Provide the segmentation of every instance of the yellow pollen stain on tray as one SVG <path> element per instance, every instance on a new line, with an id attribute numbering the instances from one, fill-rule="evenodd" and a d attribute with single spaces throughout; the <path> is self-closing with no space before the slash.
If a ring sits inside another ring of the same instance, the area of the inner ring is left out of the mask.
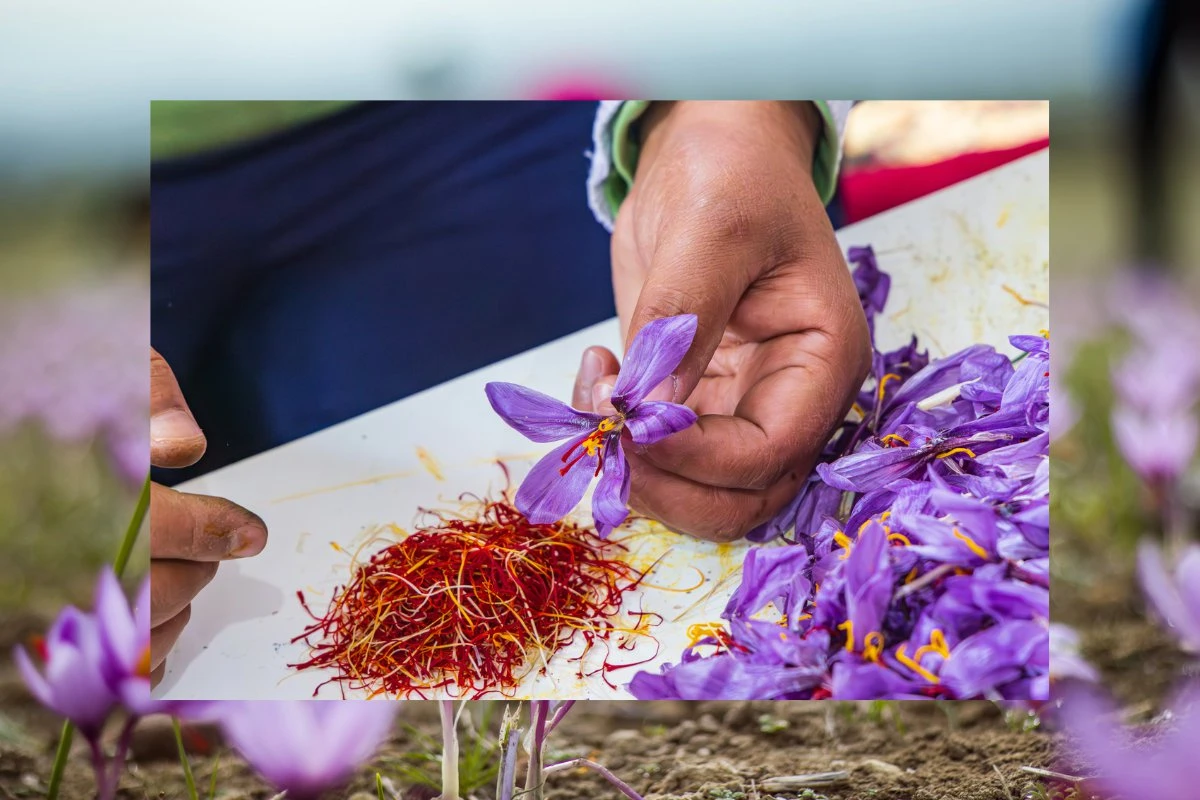
<path id="1" fill-rule="evenodd" d="M 422 447 L 416 447 L 416 453 L 417 457 L 426 471 L 439 481 L 444 481 L 445 478 L 438 463 L 430 453 Z"/>
<path id="2" fill-rule="evenodd" d="M 996 225 L 997 228 L 1003 228 L 1009 220 L 1010 216 L 1010 209 L 1006 207 L 1001 212 L 997 220 Z"/>
<path id="3" fill-rule="evenodd" d="M 390 480 L 413 477 L 416 473 L 410 470 L 399 472 L 389 473 L 359 480 L 304 491 L 271 500 L 271 505 L 315 496 L 351 488 L 370 485 Z"/>

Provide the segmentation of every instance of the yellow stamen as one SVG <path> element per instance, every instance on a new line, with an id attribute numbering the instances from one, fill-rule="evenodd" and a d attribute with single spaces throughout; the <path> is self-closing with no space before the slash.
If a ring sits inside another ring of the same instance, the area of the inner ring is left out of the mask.
<path id="1" fill-rule="evenodd" d="M 811 620 L 813 616 L 809 613 L 799 615 L 796 619 L 798 621 Z"/>
<path id="2" fill-rule="evenodd" d="M 141 677 L 149 679 L 151 671 L 151 652 L 150 647 L 147 643 L 136 665 L 136 674 Z"/>
<path id="3" fill-rule="evenodd" d="M 599 431 L 603 433 L 608 432 L 614 429 L 617 423 L 611 418 L 605 418 L 600 421 L 597 427 Z"/>
<path id="4" fill-rule="evenodd" d="M 914 653 L 914 658 L 919 659 L 928 652 L 936 653 L 940 655 L 944 658 L 950 658 L 950 653 L 943 632 L 939 629 L 934 629 L 930 635 L 930 644 L 921 647 Z"/>
<path id="5" fill-rule="evenodd" d="M 896 659 L 909 668 L 931 683 L 936 684 L 941 681 L 938 677 L 924 668 L 915 660 L 907 656 L 905 652 L 906 644 L 901 644 L 897 649 L 895 655 Z"/>
<path id="6" fill-rule="evenodd" d="M 882 634 L 877 631 L 872 631 L 865 636 L 864 641 L 863 659 L 870 661 L 878 662 L 884 646 L 884 639 Z"/>
<path id="7" fill-rule="evenodd" d="M 907 575 L 904 581 L 906 584 L 911 582 L 916 578 L 918 571 L 918 567 L 913 567 L 911 571 Z"/>
<path id="8" fill-rule="evenodd" d="M 689 640 L 689 647 L 694 646 L 702 639 L 710 637 L 719 639 L 719 635 L 724 632 L 724 628 L 721 623 L 711 622 L 706 623 L 697 623 L 692 625 L 687 629 L 686 634 Z"/>
<path id="9" fill-rule="evenodd" d="M 898 381 L 901 380 L 901 376 L 893 373 L 886 373 L 880 380 L 877 391 L 877 395 L 879 400 L 883 399 L 888 381 L 894 379 Z"/>
<path id="10" fill-rule="evenodd" d="M 847 620 L 837 626 L 837 630 L 845 630 L 847 634 L 846 650 L 852 652 L 854 651 L 854 642 L 853 625 L 852 620 L 847 619 Z"/>
<path id="11" fill-rule="evenodd" d="M 852 541 L 847 537 L 845 533 L 841 531 L 836 531 L 833 537 L 835 542 L 836 543 L 845 549 L 839 557 L 842 561 L 848 558 L 851 552 L 852 546 Z"/>
<path id="12" fill-rule="evenodd" d="M 984 560 L 988 560 L 989 556 L 988 552 L 971 538 L 954 527 L 952 531 L 954 537 L 964 542 L 969 548 L 974 553 Z"/>
<path id="13" fill-rule="evenodd" d="M 888 541 L 897 541 L 906 546 L 911 546 L 911 542 L 903 533 L 889 532 L 887 536 Z"/>
<path id="14" fill-rule="evenodd" d="M 879 518 L 881 522 L 882 522 L 890 518 L 892 512 L 889 508 L 881 514 Z"/>
<path id="15" fill-rule="evenodd" d="M 861 416 L 865 416 L 865 412 L 861 405 L 856 402 L 852 406 L 852 410 L 859 414 Z"/>
<path id="16" fill-rule="evenodd" d="M 977 457 L 974 452 L 968 448 L 964 447 L 956 447 L 946 452 L 942 453 L 937 456 L 938 459 L 943 459 L 959 453 L 965 453 L 973 459 Z"/>
<path id="17" fill-rule="evenodd" d="M 1044 338 L 1048 340 L 1050 339 L 1050 331 L 1047 329 L 1039 329 L 1039 334 Z"/>
<path id="18" fill-rule="evenodd" d="M 910 446 L 910 441 L 896 434 L 892 433 L 886 435 L 880 439 L 880 444 L 885 444 L 889 441 L 898 441 L 904 446 Z"/>

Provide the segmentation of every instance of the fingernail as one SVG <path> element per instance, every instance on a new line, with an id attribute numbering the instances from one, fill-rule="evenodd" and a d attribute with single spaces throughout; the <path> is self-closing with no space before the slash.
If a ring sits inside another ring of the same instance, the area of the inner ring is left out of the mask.
<path id="1" fill-rule="evenodd" d="M 592 387 L 603 372 L 604 368 L 604 363 L 602 358 L 593 350 L 590 348 L 584 351 L 581 363 L 578 379 L 581 386 L 588 387 Z"/>
<path id="2" fill-rule="evenodd" d="M 611 413 L 612 407 L 610 400 L 614 389 L 613 385 L 606 383 L 597 383 L 593 386 L 592 393 L 593 406 L 596 413 L 604 414 Z"/>
<path id="3" fill-rule="evenodd" d="M 672 375 L 667 378 L 659 384 L 647 394 L 646 400 L 655 401 L 659 401 L 674 402 L 677 382 L 676 376 Z"/>
<path id="4" fill-rule="evenodd" d="M 177 440 L 194 439 L 202 435 L 201 431 L 190 415 L 179 409 L 169 409 L 152 417 L 150 421 L 151 440 Z"/>
<path id="5" fill-rule="evenodd" d="M 230 556 L 234 558 L 244 558 L 258 555 L 265 548 L 266 540 L 265 530 L 256 526 L 246 526 L 235 530 L 232 536 L 233 540 Z"/>

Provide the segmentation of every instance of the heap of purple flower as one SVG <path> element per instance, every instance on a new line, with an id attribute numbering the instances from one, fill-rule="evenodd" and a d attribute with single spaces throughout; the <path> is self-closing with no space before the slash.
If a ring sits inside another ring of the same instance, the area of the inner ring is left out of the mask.
<path id="1" fill-rule="evenodd" d="M 729 632 L 697 641 L 660 674 L 639 673 L 628 687 L 638 699 L 835 699 L 970 698 L 1047 700 L 1049 694 L 1049 334 L 1010 337 L 1020 354 L 1015 360 L 984 344 L 932 361 L 914 339 L 894 352 L 875 351 L 873 373 L 847 421 L 832 437 L 815 472 L 787 508 L 748 537 L 760 542 L 782 538 L 783 545 L 754 548 L 745 561 L 742 581 L 723 613 Z M 848 254 L 873 337 L 875 316 L 884 309 L 891 283 L 869 247 L 851 249 Z"/>

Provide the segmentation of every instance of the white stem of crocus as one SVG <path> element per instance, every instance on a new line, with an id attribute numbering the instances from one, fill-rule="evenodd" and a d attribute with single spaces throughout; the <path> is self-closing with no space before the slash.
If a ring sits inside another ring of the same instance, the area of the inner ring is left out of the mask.
<path id="1" fill-rule="evenodd" d="M 917 408 L 923 411 L 927 411 L 952 402 L 957 399 L 961 394 L 962 388 L 975 382 L 980 379 L 976 378 L 949 387 L 928 397 L 917 404 Z"/>
<path id="2" fill-rule="evenodd" d="M 455 705 L 453 700 L 441 700 L 439 704 L 442 726 L 443 749 L 442 760 L 442 800 L 460 800 L 459 793 L 459 760 Z"/>
<path id="3" fill-rule="evenodd" d="M 643 800 L 642 796 L 638 794 L 635 790 L 602 765 L 584 758 L 578 758 L 543 768 L 543 774 L 547 775 L 577 767 L 590 769 L 598 773 L 623 794 L 631 800 Z"/>
<path id="4" fill-rule="evenodd" d="M 531 729 L 531 744 L 529 750 L 529 760 L 525 790 L 530 800 L 542 800 L 544 777 L 543 768 L 544 747 L 549 701 L 530 701 Z"/>

